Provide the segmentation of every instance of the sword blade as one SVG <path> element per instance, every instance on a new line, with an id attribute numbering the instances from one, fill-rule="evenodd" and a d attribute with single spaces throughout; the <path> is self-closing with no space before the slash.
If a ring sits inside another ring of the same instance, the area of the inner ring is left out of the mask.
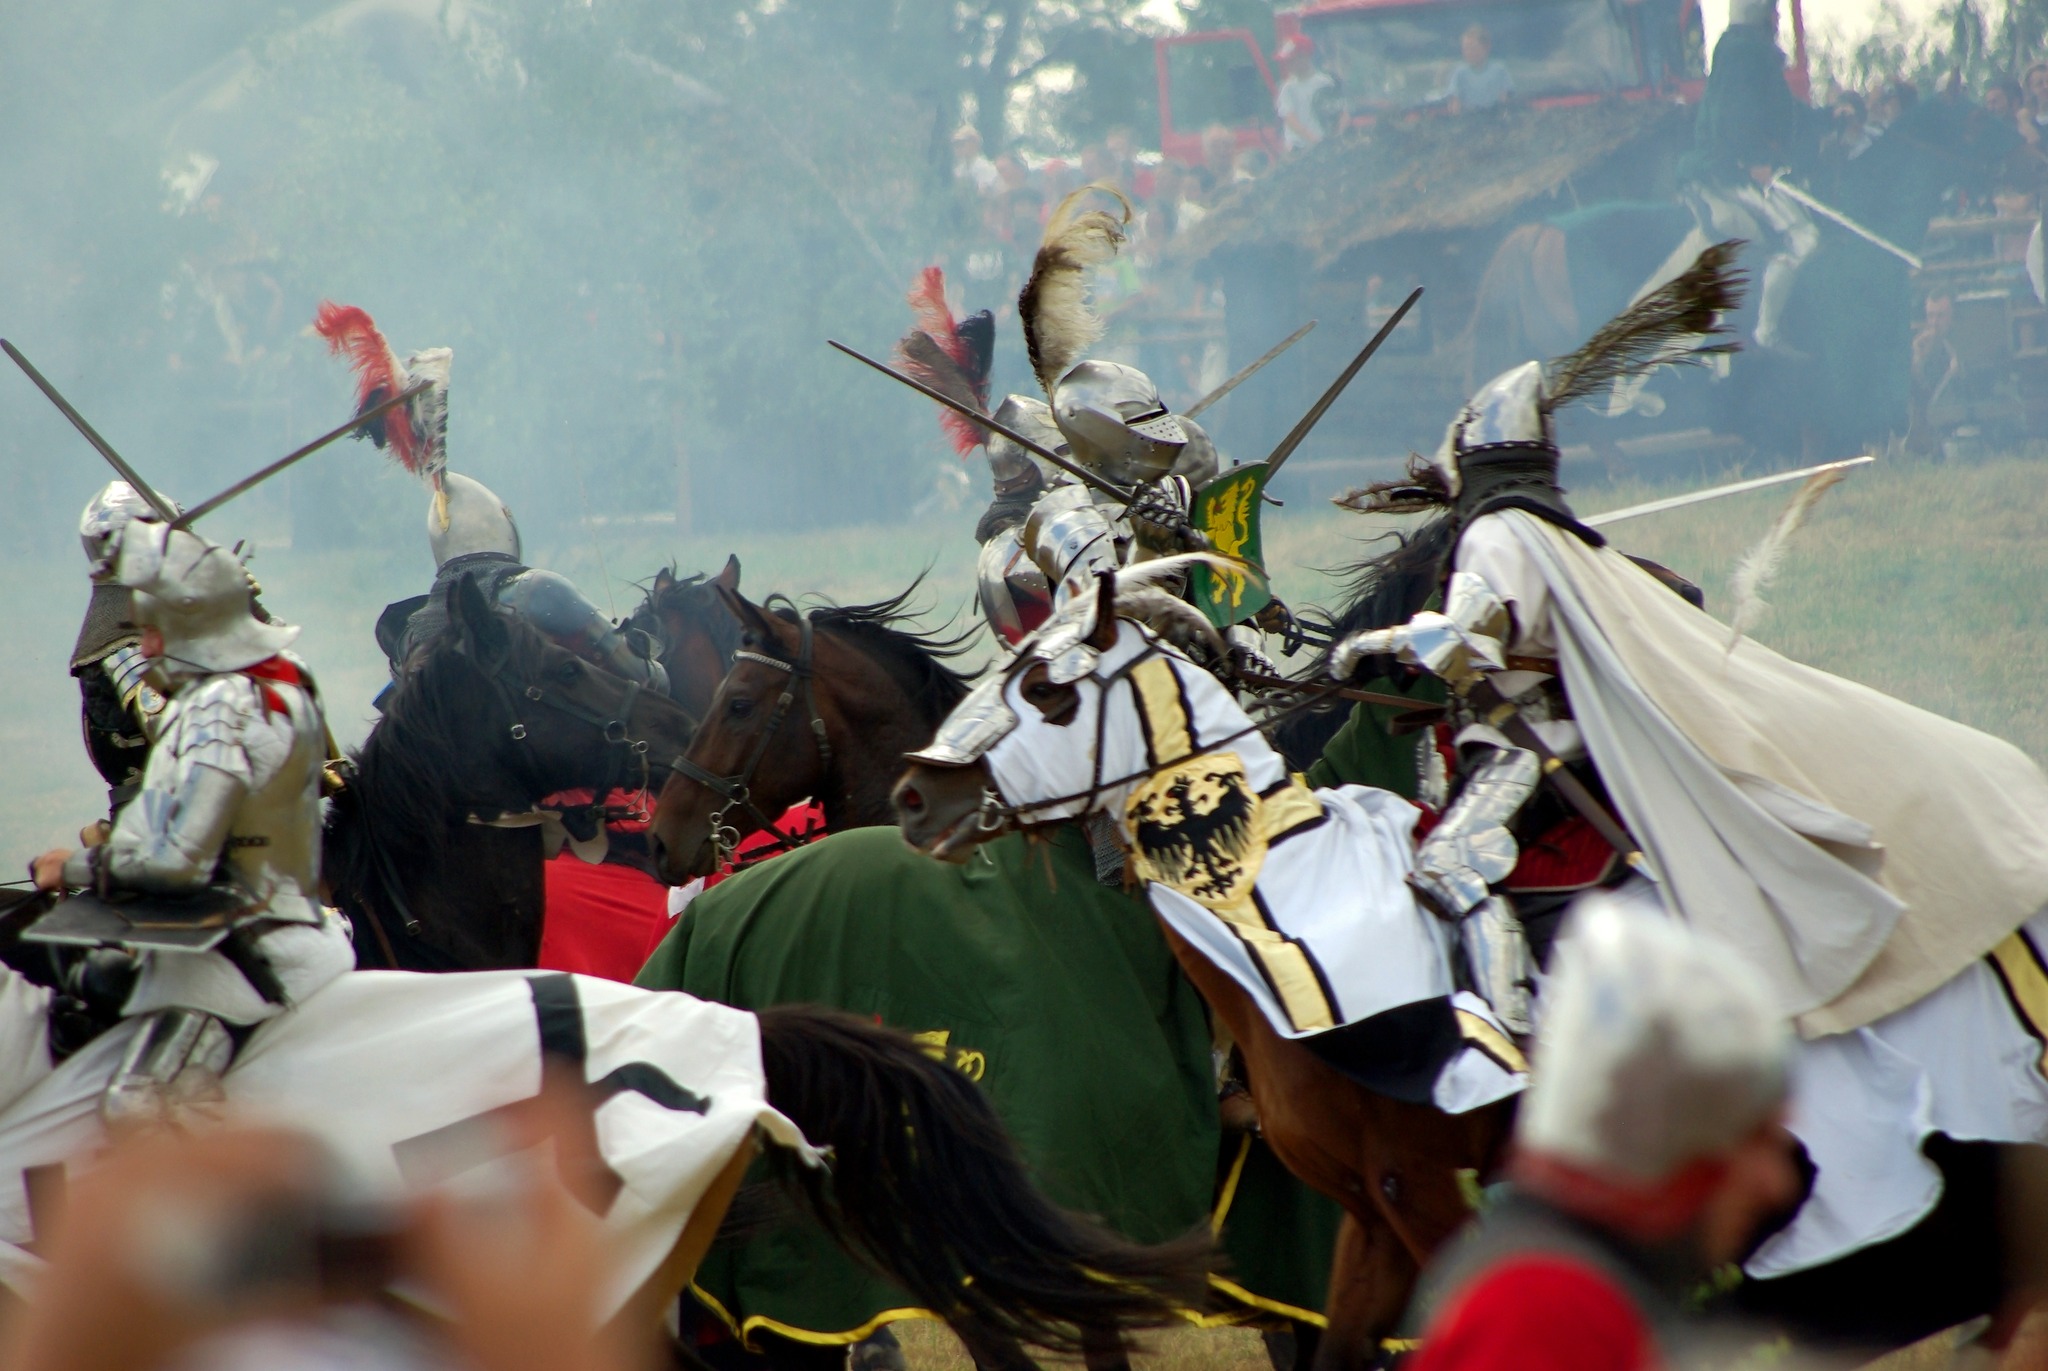
<path id="1" fill-rule="evenodd" d="M 406 390 L 324 434 L 197 505 L 172 521 L 172 529 L 188 527 L 197 520 L 328 444 L 376 419 L 429 388 L 430 382 L 422 380 Z"/>
<path id="2" fill-rule="evenodd" d="M 1850 217 L 1781 178 L 1770 181 L 1769 191 L 1781 192 L 1797 203 L 1905 262 L 1916 271 L 1924 267 L 1923 259 L 1860 224 Z"/>
<path id="3" fill-rule="evenodd" d="M 1239 385 L 1286 351 L 1316 326 L 1317 320 L 1311 320 L 1185 410 L 1182 417 L 1193 419 L 1221 400 Z"/>
<path id="4" fill-rule="evenodd" d="M 1074 462 L 1046 448 L 971 406 L 960 402 L 887 365 L 835 340 L 828 339 L 828 344 L 835 349 L 902 383 L 930 399 L 1009 439 L 1093 488 L 1127 502 L 1133 498 L 1133 493 L 1112 483 Z"/>
<path id="5" fill-rule="evenodd" d="M 1866 455 L 1730 483 L 1676 496 L 1663 498 L 1583 518 L 1581 522 L 1591 527 L 1601 527 L 1626 520 L 1804 479 L 1824 472 L 1854 468 L 1874 463 L 1875 456 Z"/>
<path id="6" fill-rule="evenodd" d="M 140 476 L 28 360 L 11 342 L 0 338 L 0 347 L 131 487 L 149 503 L 166 523 L 177 518 L 173 505 Z"/>
<path id="7" fill-rule="evenodd" d="M 1387 320 L 1363 349 L 1295 426 L 1268 458 L 1268 483 L 1288 458 L 1341 395 L 1350 382 L 1398 326 L 1423 293 L 1423 287 L 1417 286 Z"/>

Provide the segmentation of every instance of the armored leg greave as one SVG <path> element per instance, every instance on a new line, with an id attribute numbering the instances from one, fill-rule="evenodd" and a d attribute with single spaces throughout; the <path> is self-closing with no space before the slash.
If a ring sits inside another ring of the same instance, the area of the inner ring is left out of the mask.
<path id="1" fill-rule="evenodd" d="M 1519 847 L 1507 826 L 1533 794 L 1541 773 L 1535 754 L 1520 748 L 1495 748 L 1467 769 L 1465 780 L 1448 811 L 1419 847 L 1410 882 L 1437 914 L 1457 924 L 1475 992 L 1488 1001 L 1510 1032 L 1527 1033 L 1532 1027 L 1529 997 L 1534 965 L 1520 924 L 1507 900 L 1493 891 L 1519 862 Z"/>
<path id="2" fill-rule="evenodd" d="M 147 1016 L 101 1096 L 99 1111 L 103 1123 L 111 1134 L 135 1133 L 170 1123 L 180 1109 L 219 1103 L 224 1097 L 221 1079 L 233 1056 L 235 1045 L 221 1021 L 198 1010 L 171 1008 Z"/>

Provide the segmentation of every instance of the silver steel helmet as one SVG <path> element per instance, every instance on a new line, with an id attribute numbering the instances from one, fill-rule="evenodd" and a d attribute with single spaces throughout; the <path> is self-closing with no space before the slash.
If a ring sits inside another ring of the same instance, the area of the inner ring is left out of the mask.
<path id="1" fill-rule="evenodd" d="M 453 472 L 443 472 L 428 512 L 427 529 L 437 567 L 463 555 L 491 552 L 518 558 L 521 554 L 521 539 L 509 508 L 482 483 Z"/>
<path id="2" fill-rule="evenodd" d="M 1078 363 L 1054 384 L 1050 396 L 1052 415 L 1076 459 L 1112 482 L 1133 486 L 1169 474 L 1189 439 L 1180 417 L 1171 413 L 1151 379 L 1139 370 L 1119 363 L 1091 360 Z"/>
<path id="3" fill-rule="evenodd" d="M 299 637 L 299 627 L 261 621 L 254 614 L 254 585 L 242 563 L 231 552 L 193 533 L 155 522 L 132 522 L 123 537 L 113 575 L 116 582 L 133 590 L 137 622 L 157 629 L 163 638 L 165 663 L 170 670 L 233 671 L 267 660 Z"/>
<path id="4" fill-rule="evenodd" d="M 1556 448 L 1551 426 L 1543 407 L 1543 364 L 1531 360 L 1492 379 L 1468 400 L 1448 429 L 1433 464 L 1444 474 L 1453 497 L 1462 491 L 1465 459 L 1478 452 Z"/>
<path id="5" fill-rule="evenodd" d="M 114 480 L 103 488 L 88 502 L 81 515 L 79 530 L 92 578 L 97 581 L 108 577 L 118 556 L 120 536 L 133 520 L 160 520 L 157 510 L 125 480 Z M 173 503 L 173 509 L 182 514 L 182 509 Z"/>
<path id="6" fill-rule="evenodd" d="M 1769 985 L 1737 953 L 1672 917 L 1617 896 L 1597 895 L 1582 899 L 1568 918 L 1545 987 L 1531 1085 L 1520 1106 L 1516 1136 L 1519 1148 L 1619 1182 L 1656 1182 L 1668 1178 L 1689 1162 L 1725 1151 L 1769 1119 L 1785 1100 L 1790 1042 L 1786 1021 L 1774 1010 Z"/>
<path id="7" fill-rule="evenodd" d="M 1178 419 L 1187 437 L 1187 443 L 1178 456 L 1170 474 L 1184 478 L 1197 490 L 1221 473 L 1220 455 L 1212 439 L 1198 423 L 1183 416 Z"/>
<path id="8" fill-rule="evenodd" d="M 999 491 L 1022 488 L 1028 485 L 1028 475 L 1036 471 L 1042 484 L 1053 484 L 1065 475 L 1001 434 L 989 431 L 986 447 L 992 473 Z M 1066 445 L 1066 439 L 1054 421 L 1050 407 L 1042 400 L 1011 393 L 994 412 L 993 418 L 1049 450 L 1058 451 Z"/>

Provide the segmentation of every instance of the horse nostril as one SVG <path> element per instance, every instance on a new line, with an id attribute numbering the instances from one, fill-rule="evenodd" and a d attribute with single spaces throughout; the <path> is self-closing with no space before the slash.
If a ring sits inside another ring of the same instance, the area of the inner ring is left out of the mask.
<path id="1" fill-rule="evenodd" d="M 897 798 L 898 805 L 905 810 L 913 812 L 920 811 L 924 806 L 924 802 L 920 792 L 915 787 L 907 786 L 899 790 Z"/>

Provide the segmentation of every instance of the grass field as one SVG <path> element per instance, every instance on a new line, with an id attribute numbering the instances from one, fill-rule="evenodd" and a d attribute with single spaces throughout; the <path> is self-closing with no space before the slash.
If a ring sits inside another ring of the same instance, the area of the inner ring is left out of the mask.
<path id="1" fill-rule="evenodd" d="M 1828 495 L 1795 544 L 1756 636 L 1780 650 L 2011 739 L 2037 757 L 2048 758 L 2048 718 L 2036 699 L 2048 658 L 2048 460 L 2008 457 L 1970 465 L 1903 463 L 1861 470 Z M 598 546 L 589 540 L 530 548 L 530 561 L 568 573 L 601 605 L 624 613 L 658 565 L 714 570 L 735 551 L 744 563 L 743 587 L 756 599 L 773 590 L 858 601 L 895 593 L 928 568 L 923 598 L 936 618 L 971 614 L 973 509 L 910 524 L 785 535 L 676 538 L 639 533 Z M 100 811 L 104 799 L 77 737 L 75 691 L 64 669 L 86 594 L 79 554 L 68 529 L 55 528 L 33 557 L 0 564 L 7 588 L 9 652 L 0 668 L 0 768 L 0 850 L 20 862 L 47 845 L 69 842 L 80 824 Z M 402 555 L 264 550 L 253 564 L 275 614 L 306 627 L 299 647 L 318 673 L 338 738 L 355 743 L 366 733 L 385 670 L 370 630 L 384 603 L 425 588 L 432 570 L 423 546 Z M 1617 546 L 1662 560 L 1705 585 L 1711 609 L 1724 604 L 1728 570 L 1783 506 L 1783 487 L 1625 523 L 1610 530 Z M 1363 556 L 1387 523 L 1299 503 L 1268 512 L 1267 554 L 1282 595 L 1295 605 L 1333 602 L 1341 594 L 1334 573 Z M 1587 512 L 1633 504 L 1676 488 L 1647 486 L 1585 490 L 1577 499 Z M 213 536 L 237 534 L 223 514 Z"/>

